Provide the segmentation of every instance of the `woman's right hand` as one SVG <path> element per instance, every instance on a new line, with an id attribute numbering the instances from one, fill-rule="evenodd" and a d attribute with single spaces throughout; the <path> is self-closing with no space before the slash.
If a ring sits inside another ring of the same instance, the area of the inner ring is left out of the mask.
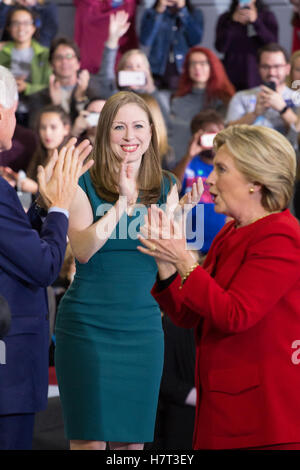
<path id="1" fill-rule="evenodd" d="M 128 21 L 129 15 L 126 11 L 120 10 L 115 13 L 110 15 L 109 26 L 109 32 L 108 39 L 106 43 L 108 47 L 114 49 L 118 47 L 118 42 L 121 37 L 125 35 L 128 30 L 130 26 L 130 22 Z"/>
<path id="2" fill-rule="evenodd" d="M 127 164 L 127 160 L 126 159 L 120 164 L 119 184 L 118 188 L 119 192 L 119 195 L 127 198 L 127 205 L 133 204 L 136 202 L 137 196 L 136 182 L 135 181 L 134 174 L 132 166 Z"/>

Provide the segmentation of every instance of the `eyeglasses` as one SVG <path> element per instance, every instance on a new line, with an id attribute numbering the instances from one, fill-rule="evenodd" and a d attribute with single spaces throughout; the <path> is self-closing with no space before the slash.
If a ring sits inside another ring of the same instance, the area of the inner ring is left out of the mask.
<path id="1" fill-rule="evenodd" d="M 33 21 L 28 20 L 26 21 L 22 21 L 24 22 L 18 21 L 11 21 L 10 26 L 13 27 L 23 26 L 28 27 L 32 25 L 33 25 Z"/>
<path id="2" fill-rule="evenodd" d="M 281 64 L 273 65 L 261 64 L 259 67 L 264 71 L 268 71 L 272 69 L 275 69 L 277 71 L 281 70 L 282 68 L 286 67 L 287 64 Z"/>
<path id="3" fill-rule="evenodd" d="M 73 53 L 68 53 L 64 55 L 57 55 L 53 56 L 53 60 L 58 61 L 63 61 L 64 59 L 69 60 L 73 59 L 75 56 L 75 54 Z"/>
<path id="4" fill-rule="evenodd" d="M 205 66 L 209 66 L 209 62 L 207 61 L 190 61 L 189 64 L 189 66 L 194 66 L 199 65 L 203 67 Z"/>

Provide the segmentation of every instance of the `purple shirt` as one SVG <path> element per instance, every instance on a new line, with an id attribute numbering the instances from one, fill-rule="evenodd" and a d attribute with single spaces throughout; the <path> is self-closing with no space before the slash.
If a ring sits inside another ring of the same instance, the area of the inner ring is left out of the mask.
<path id="1" fill-rule="evenodd" d="M 277 42 L 278 36 L 278 26 L 276 18 L 274 14 L 268 10 L 258 12 L 258 17 L 256 21 L 247 25 L 243 25 L 232 20 L 228 12 L 221 15 L 217 23 L 215 47 L 219 52 L 224 53 L 224 65 L 229 78 L 237 90 L 241 90 L 251 88 L 260 84 L 261 80 L 258 69 L 257 58 L 257 50 L 266 44 L 273 42 Z"/>

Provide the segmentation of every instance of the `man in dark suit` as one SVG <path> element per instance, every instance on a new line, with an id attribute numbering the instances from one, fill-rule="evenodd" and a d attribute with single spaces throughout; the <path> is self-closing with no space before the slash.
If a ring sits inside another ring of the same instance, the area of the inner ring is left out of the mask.
<path id="1" fill-rule="evenodd" d="M 36 203 L 25 213 L 14 189 L 0 176 L 0 295 L 4 296 L 8 303 L 11 311 L 11 323 L 9 331 L 3 340 L 5 344 L 5 363 L 0 365 L 0 449 L 31 449 L 35 413 L 45 408 L 47 404 L 48 380 L 48 358 L 49 336 L 48 313 L 46 289 L 58 276 L 64 257 L 68 224 L 68 210 L 75 194 L 79 176 L 90 167 L 91 163 L 82 164 L 92 149 L 87 140 L 75 148 L 76 139 L 72 139 L 59 153 L 55 152 L 45 168 L 40 167 L 38 175 L 40 199 L 48 211 L 41 215 L 41 209 Z M 0 151 L 9 149 L 15 126 L 15 112 L 17 100 L 17 90 L 15 81 L 8 70 L 0 65 Z"/>

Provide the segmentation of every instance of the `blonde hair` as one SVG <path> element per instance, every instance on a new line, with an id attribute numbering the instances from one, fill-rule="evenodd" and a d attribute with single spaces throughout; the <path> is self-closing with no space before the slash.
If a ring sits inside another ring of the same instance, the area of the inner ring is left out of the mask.
<path id="1" fill-rule="evenodd" d="M 156 130 L 158 141 L 158 148 L 161 160 L 167 153 L 170 149 L 168 142 L 167 129 L 164 118 L 161 111 L 160 107 L 156 99 L 151 95 L 147 93 L 138 94 L 144 99 L 147 104 L 151 112 L 153 118 L 154 124 Z"/>
<path id="2" fill-rule="evenodd" d="M 214 141 L 214 146 L 216 151 L 225 144 L 233 157 L 237 168 L 245 177 L 250 182 L 261 185 L 261 204 L 269 212 L 281 210 L 287 207 L 291 198 L 292 198 L 296 172 L 296 155 L 292 146 L 285 137 L 276 130 L 261 126 L 249 125 L 233 125 L 218 133 Z"/>
<path id="3" fill-rule="evenodd" d="M 293 89 L 296 89 L 291 87 L 294 80 L 293 76 L 293 72 L 295 64 L 295 62 L 300 56 L 300 50 L 297 51 L 295 51 L 291 57 L 290 61 L 291 69 L 290 67 L 290 72 L 286 79 L 286 82 L 287 86 Z"/>
<path id="4" fill-rule="evenodd" d="M 122 91 L 111 96 L 106 102 L 101 112 L 97 128 L 94 148 L 91 157 L 95 162 L 90 171 L 91 177 L 97 194 L 103 199 L 109 202 L 113 202 L 117 200 L 119 196 L 118 191 L 118 169 L 120 166 L 120 158 L 112 151 L 110 143 L 110 134 L 113 121 L 119 109 L 125 105 L 130 104 L 134 104 L 140 107 L 147 115 L 151 129 L 151 140 L 148 148 L 143 156 L 137 180 L 141 203 L 149 204 L 157 202 L 161 194 L 162 172 L 158 148 L 156 131 L 151 113 L 146 103 L 140 96 L 133 92 L 126 91 Z"/>
<path id="5" fill-rule="evenodd" d="M 136 54 L 137 54 L 143 57 L 144 61 L 146 66 L 150 72 L 151 74 L 151 70 L 149 61 L 146 55 L 142 50 L 138 49 L 130 49 L 123 54 L 120 59 L 117 66 L 117 72 L 118 72 L 125 69 L 125 65 L 128 58 L 133 55 Z"/>

